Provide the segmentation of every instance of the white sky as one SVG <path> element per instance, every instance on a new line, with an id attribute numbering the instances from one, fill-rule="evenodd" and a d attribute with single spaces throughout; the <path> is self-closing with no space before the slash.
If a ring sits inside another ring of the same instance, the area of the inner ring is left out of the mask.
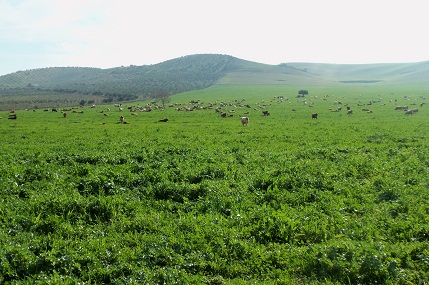
<path id="1" fill-rule="evenodd" d="M 262 1 L 240 0 L 0 0 L 0 75 L 28 69 L 56 66 L 78 66 L 108 68 L 120 66 L 153 64 L 185 55 L 204 53 L 225 54 L 260 63 L 275 64 L 290 62 L 356 63 L 412 62 L 429 60 L 429 42 L 427 32 L 429 25 L 427 0 L 266 0 Z"/>

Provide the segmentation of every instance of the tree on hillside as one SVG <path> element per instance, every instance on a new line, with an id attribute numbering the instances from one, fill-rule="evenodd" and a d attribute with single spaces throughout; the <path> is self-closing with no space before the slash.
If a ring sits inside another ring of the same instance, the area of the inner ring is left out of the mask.
<path id="1" fill-rule="evenodd" d="M 298 92 L 298 96 L 296 97 L 305 97 L 305 95 L 308 95 L 308 90 L 299 90 Z"/>

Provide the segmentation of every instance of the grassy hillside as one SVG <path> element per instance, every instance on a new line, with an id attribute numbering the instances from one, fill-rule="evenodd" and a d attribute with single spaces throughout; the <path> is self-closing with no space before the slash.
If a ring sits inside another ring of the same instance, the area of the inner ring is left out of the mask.
<path id="1" fill-rule="evenodd" d="M 288 63 L 287 65 L 309 74 L 329 80 L 347 83 L 375 83 L 379 82 L 385 84 L 392 84 L 416 82 L 429 82 L 429 61 L 425 62 L 411 63 L 366 64 L 328 64 L 306 63 Z"/>
<path id="2" fill-rule="evenodd" d="M 276 65 L 269 65 L 243 60 L 228 55 L 200 54 L 181 57 L 152 65 L 120 67 L 107 69 L 76 67 L 57 67 L 20 71 L 0 77 L 0 110 L 75 105 L 79 105 L 83 102 L 100 104 L 141 100 L 155 97 L 160 94 L 176 94 L 192 90 L 200 90 L 216 84 L 249 84 L 319 86 L 337 86 L 355 84 L 359 85 L 366 84 L 419 84 L 426 85 L 429 81 L 429 62 L 392 64 L 375 64 L 347 65 L 304 63 L 291 63 Z"/>

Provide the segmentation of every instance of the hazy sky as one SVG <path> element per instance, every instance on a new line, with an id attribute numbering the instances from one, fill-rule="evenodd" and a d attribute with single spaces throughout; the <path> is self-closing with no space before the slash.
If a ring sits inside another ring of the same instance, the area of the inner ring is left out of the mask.
<path id="1" fill-rule="evenodd" d="M 427 0 L 299 0 L 149 0 L 0 0 L 0 75 L 22 70 L 55 66 L 78 66 L 106 68 L 120 66 L 153 64 L 185 55 L 205 53 L 224 54 L 262 63 L 277 64 L 288 62 L 363 63 L 398 62 L 412 62 L 429 60 L 428 17 Z"/>

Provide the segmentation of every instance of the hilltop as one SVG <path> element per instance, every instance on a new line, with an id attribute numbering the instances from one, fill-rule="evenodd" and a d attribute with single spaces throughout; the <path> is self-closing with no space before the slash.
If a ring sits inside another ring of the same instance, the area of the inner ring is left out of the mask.
<path id="1" fill-rule="evenodd" d="M 81 67 L 52 67 L 22 71 L 0 76 L 0 109 L 22 107 L 31 108 L 38 106 L 76 105 L 83 103 L 106 103 L 148 99 L 161 96 L 176 94 L 192 90 L 204 89 L 216 84 L 274 84 L 331 86 L 357 84 L 403 84 L 414 83 L 425 84 L 429 82 L 429 62 L 380 64 L 330 64 L 308 63 L 284 63 L 277 65 L 271 65 L 248 61 L 228 55 L 212 54 L 199 54 L 185 56 L 152 65 L 119 67 L 106 69 Z"/>

